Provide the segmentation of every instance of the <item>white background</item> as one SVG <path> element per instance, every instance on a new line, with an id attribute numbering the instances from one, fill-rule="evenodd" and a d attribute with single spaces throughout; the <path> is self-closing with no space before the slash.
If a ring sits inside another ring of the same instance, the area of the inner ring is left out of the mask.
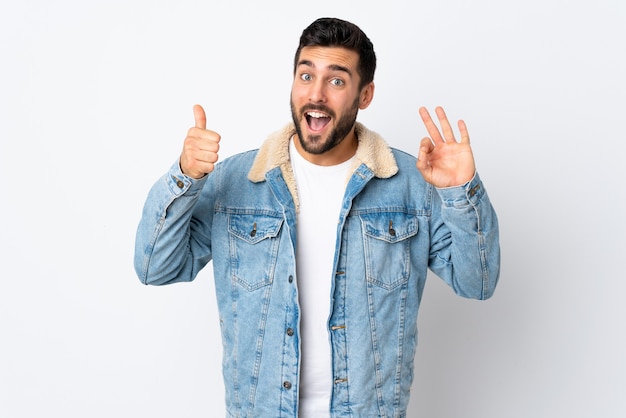
<path id="1" fill-rule="evenodd" d="M 135 230 L 148 188 L 177 158 L 187 129 L 193 124 L 192 104 L 204 104 L 210 128 L 222 133 L 222 157 L 254 147 L 289 120 L 289 97 L 293 56 L 301 30 L 319 16 L 335 16 L 356 22 L 373 40 L 379 60 L 375 100 L 358 118 L 397 147 L 414 153 L 425 132 L 417 113 L 418 106 L 444 105 L 451 119 L 467 120 L 479 170 L 499 214 L 503 255 L 501 281 L 494 297 L 486 303 L 461 299 L 434 276 L 427 285 L 420 317 L 420 338 L 409 418 L 626 417 L 626 326 L 624 161 L 626 3 L 621 0 L 431 1 L 192 1 L 122 0 L 94 1 L 2 1 L 0 11 L 0 417 L 219 417 L 224 415 L 219 335 L 211 270 L 206 268 L 193 283 L 158 288 L 140 285 L 131 265 Z"/>

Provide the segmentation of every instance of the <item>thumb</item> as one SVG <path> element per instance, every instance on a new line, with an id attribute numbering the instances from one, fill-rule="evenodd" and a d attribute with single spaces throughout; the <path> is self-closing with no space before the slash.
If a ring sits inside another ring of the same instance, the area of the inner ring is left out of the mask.
<path id="1" fill-rule="evenodd" d="M 195 123 L 195 127 L 198 128 L 202 129 L 206 129 L 206 115 L 204 110 L 201 105 L 196 104 L 193 108 Z"/>

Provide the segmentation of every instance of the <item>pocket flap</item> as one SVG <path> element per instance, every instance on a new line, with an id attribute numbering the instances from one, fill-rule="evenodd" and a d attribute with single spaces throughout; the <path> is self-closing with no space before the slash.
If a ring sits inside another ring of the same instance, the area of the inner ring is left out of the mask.
<path id="1" fill-rule="evenodd" d="M 382 213 L 363 214 L 360 216 L 364 227 L 365 234 L 371 237 L 391 243 L 401 241 L 409 237 L 416 235 L 418 230 L 418 223 L 415 216 L 400 212 L 386 212 Z"/>
<path id="2" fill-rule="evenodd" d="M 233 235 L 252 244 L 257 243 L 267 238 L 272 238 L 278 235 L 283 222 L 283 218 L 270 217 L 265 215 L 251 214 L 231 214 L 228 225 L 229 232 Z"/>

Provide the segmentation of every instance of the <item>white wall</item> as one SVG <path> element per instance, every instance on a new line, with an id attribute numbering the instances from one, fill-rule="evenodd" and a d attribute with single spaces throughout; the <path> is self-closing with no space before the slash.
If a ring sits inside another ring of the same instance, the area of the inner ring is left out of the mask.
<path id="1" fill-rule="evenodd" d="M 443 104 L 451 118 L 464 118 L 469 126 L 478 166 L 501 220 L 503 259 L 501 281 L 494 298 L 486 302 L 462 300 L 434 276 L 427 286 L 420 321 L 420 339 L 410 417 L 462 418 L 626 417 L 625 255 L 624 152 L 626 101 L 626 6 L 622 0 L 432 1 L 380 1 L 248 2 L 127 0 L 85 1 L 1 1 L 0 14 L 0 417 L 216 417 L 224 416 L 220 361 L 221 352 L 210 268 L 193 283 L 159 288 L 141 286 L 131 267 L 134 235 L 146 191 L 177 157 L 187 130 L 193 122 L 192 104 L 205 105 L 209 126 L 222 134 L 222 157 L 259 145 L 266 135 L 287 122 L 292 59 L 301 30 L 318 16 L 337 16 L 358 23 L 373 40 L 379 59 L 376 99 L 359 119 L 385 136 L 392 145 L 413 152 L 424 133 L 416 108 Z"/>

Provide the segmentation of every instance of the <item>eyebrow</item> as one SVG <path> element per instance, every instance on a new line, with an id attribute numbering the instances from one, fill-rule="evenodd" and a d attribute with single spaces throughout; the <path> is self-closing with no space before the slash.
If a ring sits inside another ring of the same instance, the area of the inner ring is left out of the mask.
<path id="1" fill-rule="evenodd" d="M 350 76 L 352 76 L 352 72 L 349 68 L 336 64 L 332 64 L 327 67 L 332 71 L 339 71 L 347 73 Z M 310 67 L 315 68 L 315 66 L 313 62 L 309 60 L 302 60 L 298 62 L 298 66 L 304 65 Z"/>

